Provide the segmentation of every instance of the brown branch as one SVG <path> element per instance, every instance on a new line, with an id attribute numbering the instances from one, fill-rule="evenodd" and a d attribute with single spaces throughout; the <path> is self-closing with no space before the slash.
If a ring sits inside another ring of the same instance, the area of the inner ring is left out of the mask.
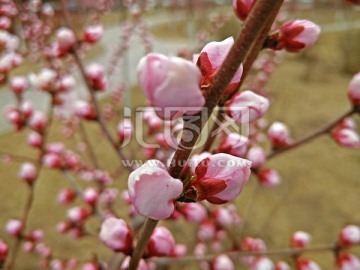
<path id="1" fill-rule="evenodd" d="M 154 258 L 148 259 L 151 261 L 161 265 L 165 264 L 178 263 L 188 263 L 196 261 L 211 261 L 218 256 L 222 254 L 225 254 L 234 259 L 238 259 L 239 257 L 254 256 L 269 256 L 300 255 L 304 253 L 313 252 L 325 252 L 329 251 L 334 252 L 338 252 L 341 248 L 336 244 L 332 244 L 328 245 L 325 245 L 306 248 L 285 248 L 281 249 L 269 250 L 259 252 L 243 251 L 222 252 L 201 256 L 187 256 L 178 258 L 168 257 L 158 258 Z"/>
<path id="2" fill-rule="evenodd" d="M 288 146 L 277 150 L 275 150 L 268 154 L 266 158 L 268 160 L 273 158 L 277 156 L 282 153 L 286 152 L 290 150 L 298 147 L 302 145 L 311 141 L 320 136 L 328 133 L 340 123 L 341 121 L 357 112 L 357 108 L 354 108 L 349 111 L 345 113 L 316 131 L 300 139 L 299 139 Z"/>
<path id="3" fill-rule="evenodd" d="M 177 150 L 174 155 L 169 172 L 174 178 L 178 178 L 186 162 L 189 157 L 202 129 L 212 112 L 219 102 L 223 94 L 226 87 L 230 82 L 240 65 L 244 60 L 251 47 L 259 36 L 264 28 L 266 23 L 272 23 L 268 19 L 278 12 L 278 3 L 282 4 L 283 0 L 258 0 L 252 10 L 245 22 L 244 26 L 220 68 L 213 78 L 210 85 L 205 94 L 206 103 L 200 114 L 184 119 L 184 127 L 181 140 Z M 152 232 L 158 221 L 154 220 L 148 218 L 144 226 L 143 232 L 137 245 L 130 261 L 130 270 L 135 270 L 143 254 Z"/>

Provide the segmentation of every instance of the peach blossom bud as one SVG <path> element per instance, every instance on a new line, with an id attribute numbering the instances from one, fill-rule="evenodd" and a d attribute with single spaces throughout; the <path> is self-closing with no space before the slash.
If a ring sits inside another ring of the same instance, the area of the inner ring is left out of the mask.
<path id="1" fill-rule="evenodd" d="M 255 2 L 255 0 L 233 0 L 233 9 L 235 13 L 235 14 L 241 21 L 245 21 L 253 6 Z"/>
<path id="2" fill-rule="evenodd" d="M 287 126 L 283 123 L 279 122 L 274 122 L 269 128 L 268 132 L 268 136 L 272 144 L 273 148 L 280 148 L 288 146 L 291 142 L 290 133 Z"/>
<path id="3" fill-rule="evenodd" d="M 64 143 L 60 142 L 51 142 L 53 143 L 49 143 L 46 147 L 46 151 L 47 153 L 51 153 L 59 155 L 62 155 L 64 153 L 65 147 Z"/>
<path id="4" fill-rule="evenodd" d="M 0 240 L 0 263 L 1 263 L 5 261 L 9 251 L 8 245 L 1 239 Z"/>
<path id="5" fill-rule="evenodd" d="M 43 68 L 40 72 L 39 74 L 35 75 L 36 74 L 31 74 L 29 75 L 29 79 L 32 85 L 37 88 L 41 90 L 46 91 L 52 90 L 53 87 L 57 77 L 57 75 L 56 71 L 47 68 Z"/>
<path id="6" fill-rule="evenodd" d="M 355 74 L 351 80 L 348 87 L 348 94 L 349 98 L 353 105 L 359 105 L 360 103 L 360 72 L 356 74 Z"/>
<path id="7" fill-rule="evenodd" d="M 291 270 L 290 265 L 289 267 L 288 263 L 282 261 L 278 261 L 280 262 L 277 262 L 275 266 L 275 270 Z"/>
<path id="8" fill-rule="evenodd" d="M 219 224 L 222 226 L 226 227 L 230 226 L 234 224 L 234 221 L 232 213 L 226 208 L 224 207 L 220 207 L 222 208 L 217 208 L 213 211 L 213 215 L 215 218 L 218 224 Z"/>
<path id="9" fill-rule="evenodd" d="M 83 198 L 84 202 L 92 206 L 94 206 L 96 204 L 99 197 L 99 191 L 95 188 L 88 188 L 84 190 L 83 194 Z"/>
<path id="10" fill-rule="evenodd" d="M 277 47 L 280 49 L 284 49 L 290 52 L 299 52 L 307 48 L 312 46 L 317 40 L 321 31 L 319 26 L 312 22 L 308 20 L 292 20 L 285 23 L 279 30 L 279 35 Z"/>
<path id="11" fill-rule="evenodd" d="M 307 259 L 303 259 L 301 258 L 297 260 L 297 269 L 302 270 L 321 270 L 320 266 L 316 263 L 314 261 Z"/>
<path id="12" fill-rule="evenodd" d="M 130 198 L 136 210 L 142 215 L 158 220 L 168 218 L 174 211 L 174 200 L 182 193 L 183 185 L 181 181 L 170 176 L 164 164 L 157 160 L 149 160 L 130 174 L 128 180 L 128 187 Z"/>
<path id="13" fill-rule="evenodd" d="M 220 42 L 211 42 L 206 45 L 202 50 L 198 56 L 194 56 L 194 61 L 199 67 L 201 71 L 202 75 L 200 85 L 205 92 L 215 74 L 220 67 L 224 61 L 230 49 L 234 43 L 233 37 L 230 37 Z M 242 63 L 224 92 L 224 95 L 228 95 L 232 93 L 236 89 L 238 84 L 240 81 L 243 72 L 243 68 Z"/>
<path id="14" fill-rule="evenodd" d="M 56 227 L 56 231 L 60 233 L 64 233 L 68 232 L 71 228 L 72 225 L 68 222 L 61 222 L 57 224 Z"/>
<path id="15" fill-rule="evenodd" d="M 21 165 L 19 173 L 19 178 L 24 181 L 31 185 L 36 179 L 37 177 L 37 169 L 35 165 L 29 162 L 26 162 Z"/>
<path id="16" fill-rule="evenodd" d="M 201 78 L 201 73 L 197 66 L 191 62 L 182 58 L 176 57 L 168 57 L 161 54 L 151 53 L 141 59 L 137 68 L 137 73 L 140 86 L 150 103 L 157 109 L 156 114 L 161 118 L 167 120 L 180 117 L 185 114 L 192 115 L 200 111 L 205 103 L 205 100 L 199 87 L 199 83 Z"/>
<path id="17" fill-rule="evenodd" d="M 10 219 L 7 223 L 5 227 L 6 232 L 10 235 L 15 237 L 19 237 L 22 232 L 23 227 L 23 223 L 19 220 L 14 219 Z"/>
<path id="18" fill-rule="evenodd" d="M 263 187 L 271 187 L 275 186 L 279 184 L 281 180 L 281 178 L 279 174 L 276 170 L 272 169 L 264 169 L 257 172 L 258 179 L 260 183 Z"/>
<path id="19" fill-rule="evenodd" d="M 23 124 L 22 123 L 22 116 L 18 109 L 12 106 L 7 106 L 4 111 L 5 112 L 5 116 L 7 121 L 15 126 L 17 130 L 21 128 Z"/>
<path id="20" fill-rule="evenodd" d="M 272 261 L 268 258 L 264 257 L 257 257 L 254 262 L 251 266 L 250 270 L 270 270 L 274 269 L 274 265 Z"/>
<path id="21" fill-rule="evenodd" d="M 54 16 L 55 13 L 53 7 L 52 8 L 51 4 L 47 3 L 44 3 L 42 7 L 42 14 L 43 14 L 48 17 L 50 17 Z"/>
<path id="22" fill-rule="evenodd" d="M 342 229 L 342 230 L 340 234 L 338 242 L 340 246 L 348 246 L 355 245 L 359 243 L 360 243 L 360 227 L 359 227 L 355 225 L 349 225 Z"/>
<path id="23" fill-rule="evenodd" d="M 17 77 L 13 77 L 11 80 L 10 86 L 13 92 L 17 94 L 22 94 L 28 87 L 28 82 L 26 78 L 27 77 L 21 76 L 15 76 Z"/>
<path id="24" fill-rule="evenodd" d="M 84 32 L 83 40 L 86 42 L 92 43 L 96 43 L 97 42 L 102 38 L 104 30 L 102 26 L 103 25 L 89 25 L 91 26 L 87 26 Z"/>
<path id="25" fill-rule="evenodd" d="M 67 267 L 70 269 L 75 269 L 78 265 L 78 260 L 73 258 L 67 261 Z"/>
<path id="26" fill-rule="evenodd" d="M 214 239 L 216 233 L 216 229 L 214 223 L 208 220 L 204 220 L 200 225 L 197 235 L 198 239 L 203 242 L 210 241 Z"/>
<path id="27" fill-rule="evenodd" d="M 11 26 L 11 21 L 8 17 L 2 16 L 0 18 L 0 29 L 2 30 L 6 30 L 10 28 Z"/>
<path id="28" fill-rule="evenodd" d="M 186 203 L 179 208 L 179 210 L 184 216 L 187 221 L 192 222 L 200 223 L 201 222 L 207 217 L 207 212 L 205 207 L 200 203 Z"/>
<path id="29" fill-rule="evenodd" d="M 34 110 L 32 101 L 30 100 L 23 100 L 21 104 L 20 105 L 20 109 L 22 112 L 24 117 L 27 119 L 33 114 L 33 110 Z"/>
<path id="30" fill-rule="evenodd" d="M 339 145 L 346 148 L 359 148 L 360 146 L 360 139 L 358 135 L 355 131 L 351 129 L 344 128 L 342 129 L 338 129 L 332 132 L 332 136 Z"/>
<path id="31" fill-rule="evenodd" d="M 23 244 L 23 251 L 27 253 L 30 253 L 34 251 L 34 246 L 35 246 L 33 242 L 27 241 Z"/>
<path id="32" fill-rule="evenodd" d="M 227 105 L 228 109 L 227 113 L 231 117 L 237 122 L 242 123 L 250 123 L 255 121 L 263 116 L 269 107 L 269 103 L 268 99 L 253 92 L 249 90 L 239 93 L 233 97 Z"/>
<path id="33" fill-rule="evenodd" d="M 75 191 L 69 188 L 65 188 L 67 189 L 62 189 L 58 194 L 57 199 L 58 203 L 65 205 L 69 204 L 73 202 L 76 196 L 76 195 Z"/>
<path id="34" fill-rule="evenodd" d="M 234 133 L 227 134 L 225 138 L 221 141 L 218 147 L 217 152 L 221 152 L 229 154 L 235 156 L 239 157 L 243 157 L 246 153 L 248 148 L 249 142 L 248 138 L 237 133 L 232 132 Z"/>
<path id="35" fill-rule="evenodd" d="M 214 258 L 214 259 L 211 263 L 211 269 L 216 270 L 234 270 L 235 268 L 234 264 L 230 258 L 226 255 L 219 255 Z"/>
<path id="36" fill-rule="evenodd" d="M 98 91 L 105 90 L 107 86 L 107 80 L 105 75 L 105 71 L 103 66 L 99 64 L 95 63 L 94 63 L 86 67 L 86 74 L 87 78 L 95 91 Z"/>
<path id="37" fill-rule="evenodd" d="M 187 246 L 183 244 L 176 244 L 171 255 L 171 257 L 175 257 L 179 258 L 180 257 L 184 257 L 186 254 L 187 250 Z"/>
<path id="38" fill-rule="evenodd" d="M 77 116 L 83 119 L 89 120 L 93 120 L 97 118 L 96 113 L 94 109 L 88 102 L 80 100 L 77 100 L 75 104 L 75 111 Z"/>
<path id="39" fill-rule="evenodd" d="M 342 254 L 338 255 L 336 262 L 337 268 L 337 270 L 355 270 L 360 269 L 360 259 L 356 256 L 352 254 L 348 253 L 340 253 Z"/>
<path id="40" fill-rule="evenodd" d="M 82 267 L 81 269 L 84 270 L 100 270 L 100 268 L 99 268 L 97 263 L 89 262 L 90 263 L 85 263 Z"/>
<path id="41" fill-rule="evenodd" d="M 56 169 L 60 168 L 62 164 L 61 158 L 58 154 L 50 153 L 46 153 L 42 158 L 42 162 L 43 166 L 47 168 Z"/>
<path id="42" fill-rule="evenodd" d="M 117 252 L 121 252 L 127 255 L 131 254 L 132 248 L 132 233 L 130 228 L 124 220 L 111 217 L 106 219 L 102 224 L 101 229 L 99 236 L 100 240 L 108 247 L 113 250 Z"/>
<path id="43" fill-rule="evenodd" d="M 40 243 L 36 245 L 36 252 L 43 258 L 49 258 L 47 257 L 51 256 L 51 249 L 48 247 L 43 243 Z"/>
<path id="44" fill-rule="evenodd" d="M 155 267 L 151 268 L 148 266 L 149 262 L 148 263 L 143 260 L 145 259 L 140 259 L 139 263 L 136 270 L 154 270 L 157 268 Z M 129 266 L 130 258 L 128 255 L 123 261 L 122 266 L 121 264 L 120 270 L 125 270 L 129 269 Z"/>
<path id="45" fill-rule="evenodd" d="M 166 227 L 160 226 L 155 228 L 153 232 L 147 245 L 147 256 L 150 257 L 154 257 L 154 256 L 158 257 L 169 256 L 173 251 L 175 247 L 175 241 L 171 233 Z"/>
<path id="46" fill-rule="evenodd" d="M 64 92 L 66 93 L 75 88 L 76 84 L 76 81 L 74 77 L 70 75 L 65 75 L 67 76 L 62 77 L 58 82 L 57 88 L 58 86 L 59 91 Z"/>
<path id="47" fill-rule="evenodd" d="M 69 220 L 75 223 L 79 223 L 84 221 L 88 218 L 90 213 L 89 212 L 88 210 L 82 207 L 77 206 L 72 208 L 67 211 L 67 216 Z"/>
<path id="48" fill-rule="evenodd" d="M 32 115 L 32 116 L 29 120 L 29 124 L 30 128 L 42 134 L 46 127 L 48 123 L 48 121 L 47 117 L 44 112 L 39 111 L 35 111 Z"/>
<path id="49" fill-rule="evenodd" d="M 57 259 L 55 259 L 50 262 L 50 266 L 51 270 L 64 270 L 66 269 L 65 264 L 66 263 L 62 261 Z"/>
<path id="50" fill-rule="evenodd" d="M 311 235 L 309 233 L 301 231 L 298 231 L 294 233 L 291 240 L 291 247 L 298 248 L 305 248 L 309 243 L 311 239 Z"/>
<path id="51" fill-rule="evenodd" d="M 252 162 L 252 168 L 258 168 L 262 166 L 265 163 L 266 159 L 266 155 L 262 147 L 258 146 L 251 147 L 247 154 L 246 159 L 247 159 Z"/>
<path id="52" fill-rule="evenodd" d="M 352 118 L 348 117 L 346 118 L 345 118 L 336 126 L 341 129 L 342 128 L 350 129 L 355 130 L 356 128 L 356 124 L 354 120 Z"/>
<path id="53" fill-rule="evenodd" d="M 56 33 L 56 40 L 61 51 L 67 51 L 71 49 L 75 44 L 76 42 L 76 38 L 74 32 L 70 29 L 63 27 L 59 29 L 58 29 Z"/>
<path id="54" fill-rule="evenodd" d="M 118 137 L 120 142 L 123 142 L 124 140 L 128 140 L 131 138 L 132 132 L 132 123 L 130 119 L 124 119 L 118 124 L 117 131 Z"/>
<path id="55" fill-rule="evenodd" d="M 211 156 L 201 161 L 195 170 L 196 179 L 191 182 L 185 196 L 196 201 L 200 201 L 205 199 L 210 202 L 216 204 L 221 204 L 235 199 L 239 195 L 250 176 L 250 172 L 251 162 L 228 154 L 219 153 Z"/>
<path id="56" fill-rule="evenodd" d="M 26 236 L 26 238 L 28 241 L 35 242 L 41 242 L 43 240 L 44 234 L 42 230 L 38 229 L 37 230 L 33 230 L 29 232 Z"/>

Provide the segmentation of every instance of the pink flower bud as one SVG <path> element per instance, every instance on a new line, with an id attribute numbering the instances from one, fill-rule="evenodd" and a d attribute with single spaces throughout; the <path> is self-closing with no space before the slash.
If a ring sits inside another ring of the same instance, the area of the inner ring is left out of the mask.
<path id="1" fill-rule="evenodd" d="M 8 247 L 6 243 L 1 239 L 0 240 L 0 263 L 5 261 L 7 257 L 8 253 Z"/>
<path id="2" fill-rule="evenodd" d="M 43 258 L 49 258 L 47 257 L 51 256 L 51 249 L 48 247 L 43 243 L 40 243 L 36 245 L 36 250 L 37 254 L 38 254 Z"/>
<path id="3" fill-rule="evenodd" d="M 166 120 L 180 117 L 185 114 L 194 114 L 201 110 L 205 102 L 205 100 L 199 87 L 201 75 L 200 71 L 196 65 L 189 61 L 178 57 L 169 57 L 159 54 L 151 53 L 141 59 L 138 66 L 137 71 L 140 86 L 152 106 L 156 107 L 156 112 L 159 117 Z"/>
<path id="4" fill-rule="evenodd" d="M 230 210 L 224 207 L 220 207 L 222 208 L 216 208 L 212 213 L 216 220 L 218 224 L 219 224 L 224 227 L 227 227 L 233 225 L 235 221 L 233 218 L 233 215 Z"/>
<path id="5" fill-rule="evenodd" d="M 351 129 L 344 128 L 342 129 L 338 129 L 332 132 L 332 136 L 335 141 L 341 146 L 347 148 L 359 148 L 360 146 L 360 139 L 358 135 L 355 131 Z"/>
<path id="6" fill-rule="evenodd" d="M 233 0 L 233 9 L 236 15 L 241 21 L 245 21 L 252 8 L 255 3 L 255 0 Z"/>
<path id="7" fill-rule="evenodd" d="M 215 270 L 234 270 L 235 268 L 233 261 L 226 255 L 219 255 L 215 257 L 215 258 L 211 263 L 212 268 L 210 269 Z"/>
<path id="8" fill-rule="evenodd" d="M 120 142 L 122 142 L 131 138 L 132 132 L 132 123 L 130 119 L 124 119 L 118 124 L 117 131 L 118 137 Z"/>
<path id="9" fill-rule="evenodd" d="M 57 200 L 60 204 L 66 205 L 72 203 L 74 200 L 76 196 L 76 194 L 73 189 L 67 188 L 65 189 L 63 189 L 58 193 Z"/>
<path id="10" fill-rule="evenodd" d="M 183 185 L 181 181 L 170 176 L 164 164 L 157 160 L 149 160 L 144 164 L 129 175 L 128 184 L 129 196 L 136 210 L 142 215 L 158 220 L 168 218 L 174 211 L 174 200 L 182 193 Z"/>
<path id="11" fill-rule="evenodd" d="M 11 88 L 14 93 L 18 94 L 22 94 L 28 87 L 28 82 L 26 78 L 26 77 L 21 76 L 17 76 L 17 77 L 12 78 L 10 85 Z"/>
<path id="12" fill-rule="evenodd" d="M 294 233 L 291 240 L 291 247 L 298 248 L 305 248 L 309 243 L 311 239 L 311 235 L 309 233 L 301 231 L 298 231 Z"/>
<path id="13" fill-rule="evenodd" d="M 224 61 L 227 55 L 234 43 L 233 37 L 230 37 L 220 42 L 211 42 L 206 45 L 205 46 L 200 53 L 199 56 L 195 56 L 194 59 L 197 64 L 200 68 L 202 74 L 202 78 L 200 84 L 201 88 L 206 91 L 206 90 L 215 74 L 220 67 Z M 236 89 L 239 82 L 241 78 L 243 70 L 243 66 L 241 64 L 240 66 L 232 79 L 230 83 L 225 90 L 224 95 L 228 95 L 232 93 Z"/>
<path id="14" fill-rule="evenodd" d="M 283 261 L 278 261 L 280 262 L 277 262 L 275 266 L 275 270 L 291 270 L 290 266 L 288 265 L 289 264 Z"/>
<path id="15" fill-rule="evenodd" d="M 264 257 L 259 257 L 255 259 L 255 260 L 251 266 L 250 270 L 269 270 L 274 269 L 274 265 L 272 261 L 268 258 Z"/>
<path id="16" fill-rule="evenodd" d="M 292 20 L 285 23 L 279 30 L 279 35 L 277 43 L 277 49 L 284 49 L 290 52 L 299 52 L 307 48 L 312 46 L 317 40 L 321 30 L 319 26 L 312 22 L 308 20 Z"/>
<path id="17" fill-rule="evenodd" d="M 68 210 L 67 212 L 67 216 L 69 220 L 75 223 L 79 223 L 84 221 L 88 218 L 90 213 L 89 212 L 87 209 L 77 206 L 79 207 L 74 207 Z"/>
<path id="18" fill-rule="evenodd" d="M 11 26 L 11 20 L 7 17 L 4 16 L 0 17 L 0 29 L 3 30 L 8 30 Z"/>
<path id="19" fill-rule="evenodd" d="M 51 153 L 46 153 L 42 158 L 42 163 L 44 167 L 52 169 L 57 169 L 61 167 L 62 165 L 61 157 L 57 154 Z"/>
<path id="20" fill-rule="evenodd" d="M 29 77 L 30 82 L 37 88 L 44 91 L 49 91 L 53 89 L 55 81 L 56 81 L 57 75 L 56 71 L 47 68 L 43 68 L 38 75 L 32 74 Z"/>
<path id="21" fill-rule="evenodd" d="M 348 118 L 344 118 L 337 126 L 337 128 L 343 128 L 355 130 L 356 128 L 356 124 L 354 120 L 352 119 L 354 118 L 346 117 Z"/>
<path id="22" fill-rule="evenodd" d="M 187 203 L 179 207 L 179 211 L 183 214 L 186 220 L 190 222 L 194 222 L 199 223 L 204 220 L 207 216 L 207 212 L 205 207 L 200 203 Z"/>
<path id="23" fill-rule="evenodd" d="M 348 87 L 348 94 L 349 98 L 353 105 L 359 105 L 360 103 L 360 72 L 356 74 L 355 74 L 351 80 Z"/>
<path id="24" fill-rule="evenodd" d="M 38 229 L 37 230 L 33 230 L 29 232 L 26 236 L 26 238 L 28 241 L 35 242 L 41 242 L 43 240 L 44 234 L 42 230 Z"/>
<path id="25" fill-rule="evenodd" d="M 88 188 L 84 190 L 83 194 L 83 198 L 84 202 L 92 206 L 94 206 L 96 204 L 99 197 L 99 191 L 95 188 Z"/>
<path id="26" fill-rule="evenodd" d="M 35 111 L 29 121 L 29 126 L 34 130 L 42 134 L 48 123 L 48 121 L 47 117 L 44 112 L 39 111 Z"/>
<path id="27" fill-rule="evenodd" d="M 100 240 L 108 247 L 113 250 L 117 252 L 122 252 L 127 255 L 131 254 L 132 246 L 132 233 L 130 228 L 124 220 L 111 217 L 105 220 L 102 224 L 101 229 L 99 236 Z"/>
<path id="28" fill-rule="evenodd" d="M 95 91 L 98 91 L 105 90 L 107 86 L 107 79 L 105 75 L 105 71 L 103 66 L 99 64 L 95 63 L 93 63 L 86 68 L 86 74 L 87 78 Z"/>
<path id="29" fill-rule="evenodd" d="M 248 138 L 237 133 L 232 132 L 234 133 L 227 134 L 225 138 L 221 141 L 218 147 L 217 152 L 221 152 L 229 154 L 235 156 L 240 157 L 244 157 L 246 153 L 248 148 L 249 142 Z"/>
<path id="30" fill-rule="evenodd" d="M 87 102 L 86 101 L 78 100 L 75 104 L 75 111 L 77 116 L 83 119 L 90 120 L 92 120 L 96 119 L 97 116 L 95 111 L 93 107 Z"/>
<path id="31" fill-rule="evenodd" d="M 7 223 L 5 227 L 6 232 L 10 235 L 15 237 L 19 237 L 22 232 L 23 226 L 22 222 L 19 220 L 14 219 L 10 219 Z"/>
<path id="32" fill-rule="evenodd" d="M 90 263 L 85 263 L 82 267 L 81 269 L 84 270 L 97 270 L 101 269 L 99 268 L 97 263 L 89 262 Z"/>
<path id="33" fill-rule="evenodd" d="M 36 148 L 40 148 L 42 144 L 43 140 L 41 135 L 35 131 L 30 131 L 27 138 L 27 143 L 31 146 Z"/>
<path id="34" fill-rule="evenodd" d="M 337 263 L 337 270 L 355 270 L 360 269 L 360 259 L 356 256 L 352 254 L 348 253 L 341 253 L 337 258 L 336 265 Z"/>
<path id="35" fill-rule="evenodd" d="M 23 114 L 24 118 L 27 119 L 33 114 L 33 110 L 34 110 L 32 101 L 30 100 L 23 100 L 21 104 L 20 105 L 20 109 Z"/>
<path id="36" fill-rule="evenodd" d="M 257 172 L 258 179 L 260 183 L 263 187 L 273 187 L 279 184 L 281 180 L 281 178 L 279 174 L 276 170 L 272 169 L 264 169 Z"/>
<path id="37" fill-rule="evenodd" d="M 160 226 L 155 228 L 153 232 L 147 245 L 147 255 L 148 257 L 152 257 L 156 256 L 159 257 L 168 256 L 172 253 L 175 247 L 175 241 L 170 231 L 165 227 Z"/>
<path id="38" fill-rule="evenodd" d="M 240 93 L 234 96 L 227 105 L 228 109 L 227 113 L 231 117 L 237 122 L 242 123 L 250 123 L 255 121 L 263 116 L 269 107 L 269 103 L 268 99 L 253 92 L 249 90 Z"/>
<path id="39" fill-rule="evenodd" d="M 274 148 L 280 148 L 288 146 L 291 142 L 290 133 L 287 127 L 284 123 L 278 122 L 274 122 L 269 128 L 268 132 L 268 136 L 273 147 Z"/>
<path id="40" fill-rule="evenodd" d="M 204 242 L 213 240 L 215 238 L 216 232 L 215 224 L 212 222 L 208 220 L 204 220 L 200 225 L 197 236 L 199 241 L 200 241 Z"/>
<path id="41" fill-rule="evenodd" d="M 262 166 L 265 163 L 266 159 L 266 155 L 262 147 L 258 146 L 251 147 L 247 154 L 246 159 L 247 159 L 252 162 L 252 168 L 258 168 Z"/>
<path id="42" fill-rule="evenodd" d="M 70 75 L 67 75 L 58 80 L 57 88 L 60 89 L 58 90 L 65 93 L 70 91 L 70 90 L 74 89 L 76 85 L 76 81 L 74 77 Z"/>
<path id="43" fill-rule="evenodd" d="M 215 204 L 221 204 L 235 199 L 239 195 L 250 176 L 250 172 L 251 162 L 247 160 L 236 157 L 227 154 L 219 153 L 205 159 L 196 167 L 195 171 L 196 179 L 192 181 L 186 193 L 187 197 L 198 201 L 206 199 L 208 201 Z"/>
<path id="44" fill-rule="evenodd" d="M 19 175 L 20 179 L 26 182 L 31 185 L 36 179 L 38 174 L 37 169 L 35 165 L 29 162 L 26 162 L 22 164 L 20 168 Z"/>
<path id="45" fill-rule="evenodd" d="M 64 52 L 69 50 L 70 49 L 74 46 L 76 42 L 76 38 L 74 32 L 67 28 L 63 27 L 59 29 L 58 29 L 56 33 L 56 39 L 60 50 Z"/>
<path id="46" fill-rule="evenodd" d="M 314 261 L 307 259 L 303 259 L 301 258 L 297 260 L 297 269 L 302 270 L 321 270 L 320 266 L 316 263 Z"/>
<path id="47" fill-rule="evenodd" d="M 23 121 L 22 116 L 19 110 L 13 106 L 11 105 L 9 106 L 7 106 L 4 111 L 5 113 L 6 120 L 10 123 L 14 125 L 16 130 L 20 130 L 21 129 L 23 125 Z"/>
<path id="48" fill-rule="evenodd" d="M 96 43 L 97 42 L 102 38 L 104 30 L 102 26 L 100 25 L 91 25 L 87 27 L 86 28 L 84 32 L 83 40 L 86 42 L 92 43 Z"/>
<path id="49" fill-rule="evenodd" d="M 342 229 L 342 230 L 340 234 L 338 242 L 340 246 L 348 246 L 355 245 L 359 243 L 360 243 L 360 227 L 359 227 L 355 225 L 349 225 Z"/>

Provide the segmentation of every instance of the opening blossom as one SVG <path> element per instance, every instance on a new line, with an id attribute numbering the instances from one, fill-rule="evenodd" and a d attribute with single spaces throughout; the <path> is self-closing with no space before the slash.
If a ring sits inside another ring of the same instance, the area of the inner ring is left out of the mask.
<path id="1" fill-rule="evenodd" d="M 186 192 L 186 197 L 193 199 L 196 201 L 206 200 L 215 204 L 221 204 L 235 199 L 239 195 L 249 178 L 251 163 L 250 161 L 222 153 L 219 153 L 205 159 L 199 163 L 195 170 L 195 174 L 196 178 L 190 183 L 190 187 Z"/>
<path id="2" fill-rule="evenodd" d="M 144 164 L 129 175 L 128 182 L 128 187 L 130 199 L 138 213 L 156 220 L 166 219 L 173 213 L 175 208 L 174 204 L 174 200 L 182 194 L 183 186 L 181 180 L 171 177 L 163 163 L 157 160 L 149 160 Z"/>
<path id="3" fill-rule="evenodd" d="M 137 68 L 137 73 L 140 86 L 147 98 L 155 109 L 156 113 L 160 118 L 168 120 L 180 117 L 185 114 L 194 114 L 201 110 L 205 101 L 199 86 L 201 77 L 201 73 L 197 66 L 191 62 L 182 58 L 176 57 L 168 57 L 164 55 L 155 53 L 151 53 L 141 59 Z M 174 107 L 168 111 L 165 109 Z"/>
<path id="4" fill-rule="evenodd" d="M 206 89 L 209 85 L 212 79 L 224 61 L 227 55 L 234 43 L 233 37 L 230 37 L 220 42 L 211 42 L 206 45 L 202 50 L 199 55 L 194 56 L 194 60 L 201 69 L 202 77 L 200 85 L 202 89 L 206 91 Z M 227 87 L 225 91 L 224 95 L 228 95 L 232 93 L 237 87 L 237 86 L 240 81 L 243 71 L 243 66 L 241 65 L 235 74 L 230 83 Z"/>

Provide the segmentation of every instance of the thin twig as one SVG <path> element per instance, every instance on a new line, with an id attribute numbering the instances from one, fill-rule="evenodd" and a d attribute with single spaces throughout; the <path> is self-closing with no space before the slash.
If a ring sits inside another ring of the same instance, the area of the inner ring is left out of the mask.
<path id="1" fill-rule="evenodd" d="M 352 115 L 357 112 L 357 108 L 354 108 L 349 111 L 345 113 L 329 123 L 322 127 L 316 131 L 300 139 L 299 139 L 288 146 L 277 150 L 275 150 L 268 154 L 266 158 L 268 160 L 273 158 L 279 155 L 280 154 L 296 148 L 315 139 L 320 136 L 329 133 L 334 128 L 342 121 L 346 118 Z"/>

